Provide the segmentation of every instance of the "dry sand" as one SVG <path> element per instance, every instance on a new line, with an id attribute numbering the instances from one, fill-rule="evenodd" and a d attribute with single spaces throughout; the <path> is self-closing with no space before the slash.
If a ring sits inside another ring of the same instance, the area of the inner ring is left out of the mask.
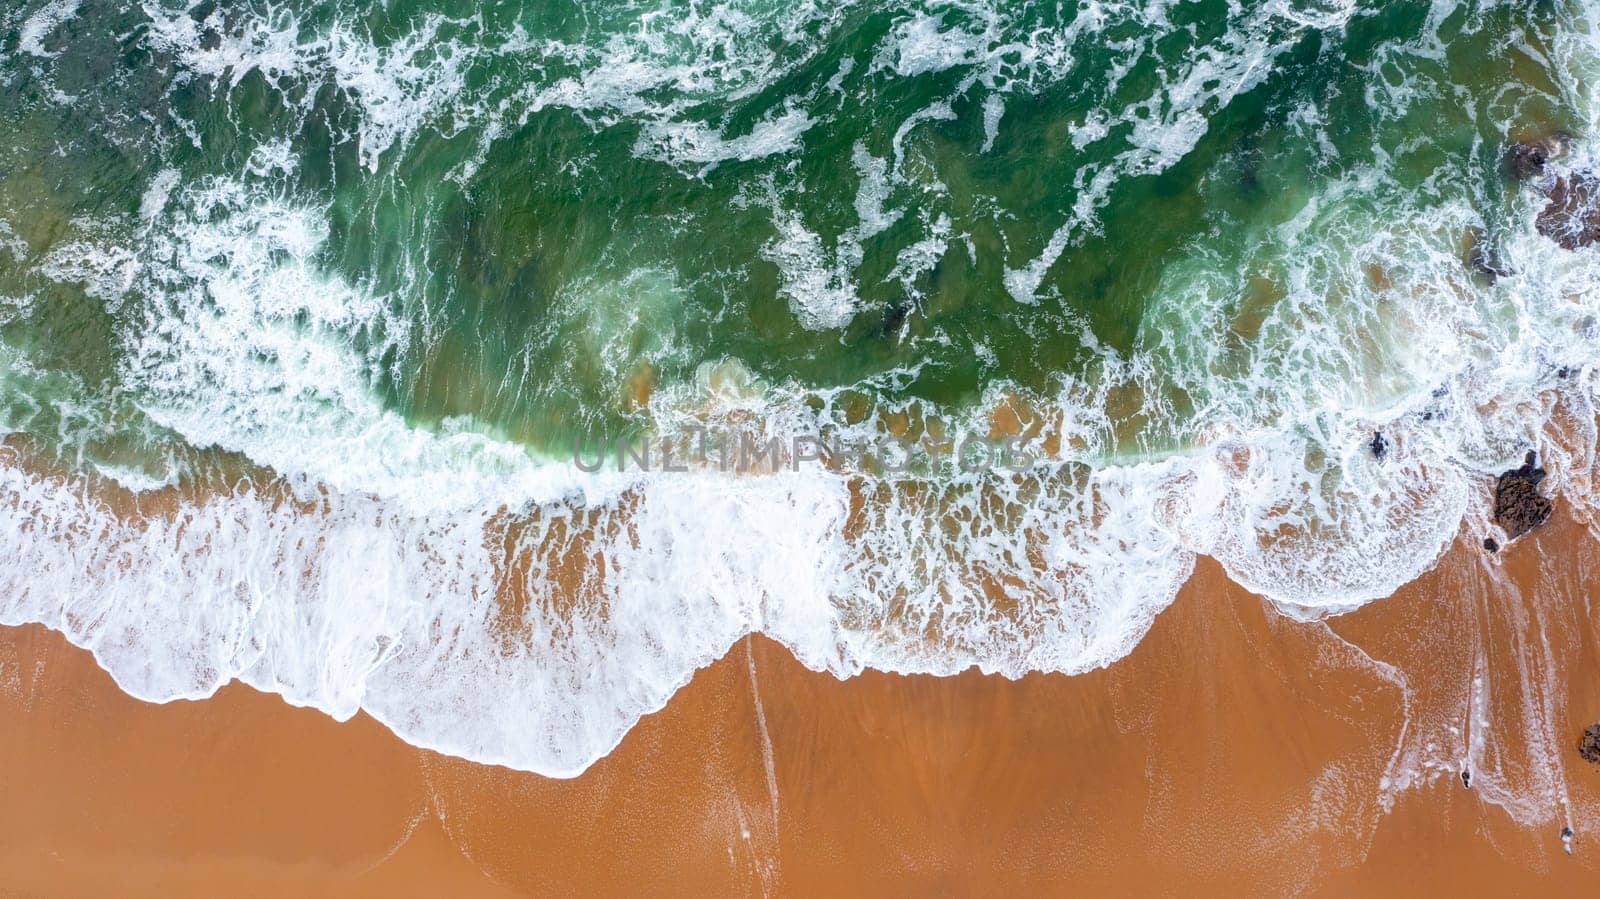
<path id="1" fill-rule="evenodd" d="M 365 716 L 343 724 L 235 684 L 207 701 L 149 705 L 123 695 L 86 654 L 40 626 L 0 630 L 0 896 L 483 895 L 635 896 L 1406 895 L 1429 893 L 1572 895 L 1591 890 L 1600 872 L 1600 769 L 1577 758 L 1579 733 L 1600 714 L 1596 543 L 1563 513 L 1496 557 L 1461 541 L 1432 572 L 1391 598 L 1325 623 L 1295 623 L 1227 580 L 1209 559 L 1128 659 L 1084 676 L 931 678 L 869 673 L 845 682 L 804 669 L 781 647 L 758 637 L 741 641 L 581 777 L 563 781 L 465 762 L 409 747 Z M 1423 779 L 1384 805 L 1383 777 L 1421 766 Z M 1478 766 L 1472 789 L 1462 786 L 1459 763 Z M 1564 853 L 1559 830 L 1571 821 L 1573 854 Z"/>

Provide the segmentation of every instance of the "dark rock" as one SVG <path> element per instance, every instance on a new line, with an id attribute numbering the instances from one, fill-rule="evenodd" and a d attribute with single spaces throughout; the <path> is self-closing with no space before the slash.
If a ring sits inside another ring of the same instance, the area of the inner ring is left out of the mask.
<path id="1" fill-rule="evenodd" d="M 1556 174 L 1550 163 L 1564 155 L 1571 136 L 1560 131 L 1541 139 L 1519 142 L 1508 150 L 1505 157 L 1505 167 L 1508 175 L 1516 180 L 1535 181 L 1549 201 L 1536 218 L 1536 229 L 1566 249 L 1572 250 L 1600 243 L 1600 172 L 1589 170 Z M 1481 262 L 1475 256 L 1487 246 L 1480 233 L 1469 232 L 1471 263 L 1475 271 L 1491 279 L 1506 274 L 1489 253 L 1484 255 Z"/>
<path id="2" fill-rule="evenodd" d="M 1252 145 L 1256 142 L 1252 139 L 1250 148 L 1239 156 L 1239 185 L 1243 193 L 1250 195 L 1260 194 L 1262 188 L 1260 168 L 1263 160 L 1263 155 L 1259 147 Z"/>
<path id="3" fill-rule="evenodd" d="M 1586 761 L 1596 764 L 1600 764 L 1600 721 L 1586 728 L 1579 743 L 1579 754 Z"/>
<path id="4" fill-rule="evenodd" d="M 1549 149 L 1541 142 L 1527 142 L 1514 145 L 1507 152 L 1505 160 L 1506 169 L 1512 177 L 1518 180 L 1525 180 L 1536 177 L 1544 172 L 1550 157 Z"/>
<path id="5" fill-rule="evenodd" d="M 1547 194 L 1549 202 L 1536 218 L 1535 225 L 1539 233 L 1550 238 L 1565 249 L 1574 250 L 1600 243 L 1600 176 L 1593 172 L 1585 172 L 1557 178 Z"/>
<path id="6" fill-rule="evenodd" d="M 1499 548 L 1498 542 L 1492 538 L 1485 538 L 1483 542 L 1484 549 L 1492 553 L 1497 552 Z"/>
<path id="7" fill-rule="evenodd" d="M 904 299 L 900 299 L 889 304 L 886 308 L 879 328 L 880 336 L 884 338 L 894 338 L 898 337 L 908 320 L 913 307 L 911 303 Z"/>
<path id="8" fill-rule="evenodd" d="M 1528 180 L 1544 175 L 1550 161 L 1560 156 L 1564 151 L 1571 137 L 1563 132 L 1556 132 L 1543 139 L 1523 141 L 1513 145 L 1506 153 L 1504 163 L 1508 174 L 1518 180 Z"/>
<path id="9" fill-rule="evenodd" d="M 1381 461 L 1385 458 L 1388 448 L 1388 443 L 1385 437 L 1379 432 L 1374 432 L 1369 444 L 1370 450 L 1375 459 Z"/>
<path id="10" fill-rule="evenodd" d="M 1536 453 L 1529 452 L 1520 468 L 1502 473 L 1496 482 L 1493 513 L 1493 519 L 1505 532 L 1513 540 L 1546 522 L 1552 512 L 1552 503 L 1540 493 L 1538 488 L 1546 473 L 1536 465 Z"/>
<path id="11" fill-rule="evenodd" d="M 1437 418 L 1442 419 L 1447 418 L 1447 410 L 1436 404 L 1431 404 L 1428 408 L 1424 409 L 1420 417 L 1424 421 L 1431 421 Z M 1435 399 L 1442 399 L 1448 396 L 1450 392 L 1450 387 L 1446 384 L 1437 387 L 1431 391 L 1431 396 Z"/>
<path id="12" fill-rule="evenodd" d="M 1467 770 L 1461 770 L 1460 775 L 1464 787 L 1470 789 L 1471 787 L 1471 772 Z"/>

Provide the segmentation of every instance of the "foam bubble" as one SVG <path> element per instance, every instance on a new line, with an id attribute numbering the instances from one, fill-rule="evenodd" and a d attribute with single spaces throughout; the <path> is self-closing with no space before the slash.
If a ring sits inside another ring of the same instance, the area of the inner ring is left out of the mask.
<path id="1" fill-rule="evenodd" d="M 709 165 L 725 161 L 748 161 L 796 150 L 801 136 L 815 123 L 810 115 L 801 109 L 790 107 L 780 115 L 766 119 L 756 124 L 748 134 L 732 138 L 726 137 L 719 131 L 694 122 L 653 122 L 640 137 L 634 149 L 637 155 L 673 163 Z"/>
<path id="2" fill-rule="evenodd" d="M 432 14 L 399 38 L 380 45 L 358 25 L 339 23 L 308 35 L 293 11 L 269 5 L 259 13 L 243 10 L 230 14 L 219 8 L 200 21 L 186 11 L 152 8 L 146 39 L 152 48 L 172 54 L 187 73 L 236 87 L 251 73 L 257 73 L 287 98 L 292 84 L 331 84 L 355 101 L 362 113 L 358 150 L 362 165 L 372 171 L 389 147 L 409 141 L 422 126 L 441 114 L 463 91 L 469 57 L 483 50 L 441 36 L 446 28 L 460 28 L 468 22 Z M 302 105 L 314 101 L 315 89 L 300 93 Z"/>
<path id="3" fill-rule="evenodd" d="M 57 28 L 77 15 L 82 0 L 52 0 L 30 16 L 23 22 L 18 34 L 18 50 L 36 57 L 49 58 L 59 54 L 45 49 L 45 41 Z"/>

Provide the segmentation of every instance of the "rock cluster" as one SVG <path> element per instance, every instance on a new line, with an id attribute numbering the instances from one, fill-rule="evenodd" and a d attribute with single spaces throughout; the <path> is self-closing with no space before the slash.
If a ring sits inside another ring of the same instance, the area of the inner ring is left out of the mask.
<path id="1" fill-rule="evenodd" d="M 1600 721 L 1586 728 L 1579 743 L 1579 753 L 1582 758 L 1591 763 L 1600 764 Z"/>
<path id="2" fill-rule="evenodd" d="M 1600 178 L 1592 171 L 1556 178 L 1548 192 L 1549 202 L 1537 216 L 1535 224 L 1539 233 L 1551 238 L 1568 251 L 1600 243 Z"/>
<path id="3" fill-rule="evenodd" d="M 1506 172 L 1516 180 L 1537 182 L 1548 201 L 1536 218 L 1536 230 L 1570 251 L 1600 243 L 1600 173 L 1588 170 L 1555 175 L 1550 164 L 1564 154 L 1570 138 L 1561 132 L 1542 139 L 1521 142 L 1512 146 L 1505 155 Z M 1493 268 L 1492 262 L 1485 267 Z"/>
<path id="4" fill-rule="evenodd" d="M 1493 510 L 1493 519 L 1511 539 L 1515 539 L 1547 521 L 1552 511 L 1552 503 L 1538 489 L 1546 471 L 1537 466 L 1537 455 L 1529 451 L 1521 467 L 1502 473 L 1496 483 Z"/>

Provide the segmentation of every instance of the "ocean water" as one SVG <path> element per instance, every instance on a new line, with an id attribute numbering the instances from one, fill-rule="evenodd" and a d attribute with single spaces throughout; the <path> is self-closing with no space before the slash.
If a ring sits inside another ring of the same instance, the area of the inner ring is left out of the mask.
<path id="1" fill-rule="evenodd" d="M 205 696 L 234 678 L 343 718 L 363 709 L 418 745 L 552 775 L 578 774 L 742 635 L 764 631 L 819 671 L 1079 673 L 1125 656 L 1205 554 L 1291 616 L 1322 617 L 1381 598 L 1427 569 L 1459 531 L 1503 538 L 1487 514 L 1492 477 L 1538 450 L 1556 491 L 1586 510 L 1594 439 L 1554 440 L 1552 408 L 1593 409 L 1600 295 L 1597 250 L 1563 248 L 1535 227 L 1552 179 L 1582 177 L 1600 159 L 1600 18 L 1591 3 L 1165 2 L 511 2 L 27 2 L 0 14 L 0 486 L 0 622 L 44 622 L 90 650 L 127 691 L 150 700 Z M 1028 470 L 791 465 L 772 472 L 581 470 L 573 441 L 736 427 L 763 437 L 825 432 L 863 438 L 1021 434 L 1039 453 Z M 1554 149 L 1544 174 L 1519 179 L 1505 161 L 1514 144 L 1540 141 Z"/>

